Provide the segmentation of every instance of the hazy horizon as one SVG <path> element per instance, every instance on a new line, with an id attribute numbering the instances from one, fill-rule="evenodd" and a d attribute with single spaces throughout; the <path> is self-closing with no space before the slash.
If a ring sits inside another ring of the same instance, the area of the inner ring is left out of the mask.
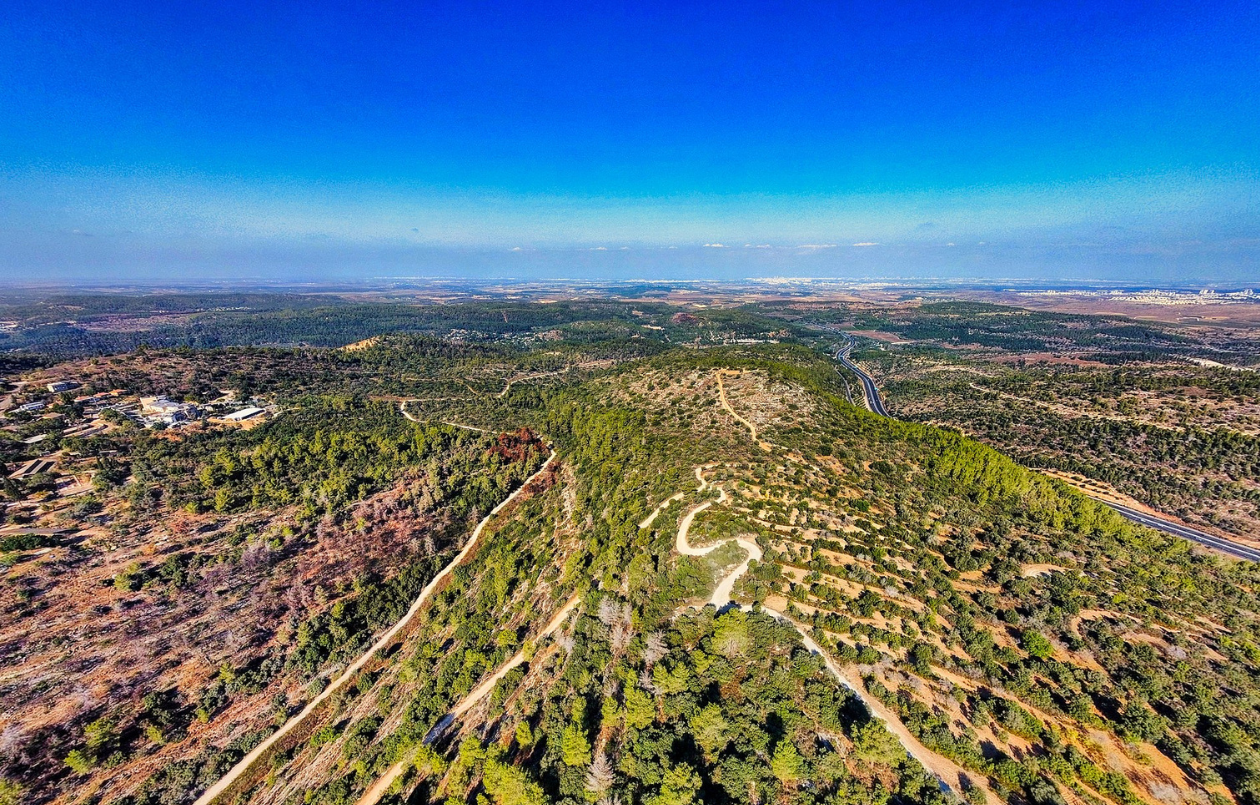
<path id="1" fill-rule="evenodd" d="M 475 278 L 736 279 L 760 276 L 965 279 L 1244 285 L 1260 276 L 1260 14 L 1255 4 L 1227 3 L 1201 8 L 1084 4 L 1047 9 L 912 7 L 595 5 L 525 9 L 511 4 L 431 4 L 421 8 L 356 10 L 322 2 L 292 14 L 254 6 L 187 8 L 18 3 L 0 24 L 0 109 L 0 266 L 7 282 L 330 281 L 433 275 Z"/>

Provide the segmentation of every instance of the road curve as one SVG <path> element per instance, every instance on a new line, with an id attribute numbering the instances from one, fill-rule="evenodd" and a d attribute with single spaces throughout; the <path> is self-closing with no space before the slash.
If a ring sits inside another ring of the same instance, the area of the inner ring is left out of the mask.
<path id="1" fill-rule="evenodd" d="M 884 406 L 877 387 L 872 377 L 858 365 L 850 360 L 850 356 L 854 343 L 850 336 L 847 344 L 839 349 L 834 358 L 857 376 L 862 386 L 864 403 L 867 409 L 878 415 L 891 418 Z"/>
<path id="2" fill-rule="evenodd" d="M 553 448 L 542 466 L 479 522 L 465 545 L 453 560 L 436 575 L 422 590 L 405 615 L 388 630 L 301 711 L 247 754 L 230 770 L 196 800 L 195 805 L 209 805 L 247 771 L 278 742 L 313 714 L 320 704 L 344 685 L 364 667 L 376 653 L 389 645 L 393 640 L 415 617 L 440 584 L 474 549 L 482 532 L 492 519 L 545 472 L 557 456 Z"/>
<path id="3" fill-rule="evenodd" d="M 1171 520 L 1127 507 L 1093 495 L 1083 490 L 1078 490 L 1092 499 L 1109 507 L 1130 521 L 1215 549 L 1240 559 L 1260 562 L 1260 551 L 1253 547 L 1196 529 Z M 862 382 L 864 398 L 868 409 L 883 416 L 891 418 L 884 407 L 878 389 L 873 380 L 867 373 L 849 359 L 854 343 L 850 336 L 847 344 L 837 351 L 835 357 L 841 364 L 855 373 Z"/>
<path id="4" fill-rule="evenodd" d="M 747 554 L 745 561 L 724 577 L 716 586 L 708 602 L 719 609 L 730 603 L 734 586 L 748 570 L 752 561 L 761 561 L 763 552 L 755 542 L 742 538 L 733 539 Z M 694 547 L 689 543 L 688 534 L 695 517 L 712 506 L 715 501 L 705 501 L 690 509 L 680 521 L 676 537 L 675 548 L 681 555 L 702 556 L 709 554 L 730 540 L 699 548 Z M 700 492 L 709 485 L 702 473 L 702 468 L 696 467 L 696 475 L 700 482 Z M 724 489 L 719 487 L 719 497 L 716 502 L 720 504 L 725 502 L 729 499 Z"/>

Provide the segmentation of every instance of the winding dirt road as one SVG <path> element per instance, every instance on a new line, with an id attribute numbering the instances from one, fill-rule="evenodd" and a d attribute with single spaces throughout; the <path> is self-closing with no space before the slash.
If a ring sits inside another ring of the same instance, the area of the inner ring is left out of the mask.
<path id="1" fill-rule="evenodd" d="M 960 775 L 967 774 L 961 767 L 946 758 L 931 751 L 913 736 L 896 715 L 843 672 L 809 634 L 805 628 L 784 614 L 763 605 L 761 611 L 791 626 L 798 632 L 807 650 L 819 656 L 827 669 L 837 681 L 860 699 L 874 718 L 878 718 L 900 742 L 908 754 L 932 773 L 946 790 L 962 791 Z M 731 594 L 736 583 L 748 571 L 751 560 L 761 561 L 762 551 L 754 542 L 741 538 L 734 538 L 735 542 L 748 553 L 748 558 L 720 581 L 708 603 L 720 610 L 731 603 Z M 712 506 L 715 501 L 705 501 L 690 509 L 680 521 L 675 543 L 676 548 L 681 555 L 703 556 L 732 540 L 700 548 L 691 545 L 687 537 L 695 517 Z M 696 474 L 700 482 L 699 492 L 709 486 L 701 467 L 696 467 Z M 716 503 L 725 503 L 728 499 L 724 490 L 719 487 L 720 495 Z M 748 613 L 753 611 L 752 606 L 740 604 L 740 608 Z M 973 774 L 969 779 L 976 781 Z"/>
<path id="2" fill-rule="evenodd" d="M 761 561 L 762 552 L 759 546 L 749 540 L 737 537 L 733 540 L 747 552 L 748 556 L 745 561 L 724 577 L 717 585 L 708 603 L 720 609 L 730 603 L 733 589 L 738 580 L 747 572 L 752 561 Z M 675 542 L 675 548 L 681 555 L 696 556 L 705 556 L 730 541 L 728 540 L 700 548 L 693 547 L 688 541 L 688 534 L 695 517 L 712 506 L 714 502 L 724 505 L 729 499 L 725 490 L 718 486 L 719 498 L 715 501 L 706 501 L 697 505 L 687 512 L 680 522 Z M 697 467 L 695 472 L 700 485 L 697 491 L 703 491 L 710 485 L 703 475 L 703 467 Z"/>
<path id="3" fill-rule="evenodd" d="M 898 740 L 909 755 L 935 776 L 944 790 L 962 791 L 962 780 L 965 776 L 974 785 L 985 786 L 984 780 L 977 775 L 969 775 L 957 764 L 925 747 L 908 730 L 897 715 L 865 691 L 864 686 L 850 678 L 813 639 L 805 628 L 783 613 L 763 606 L 761 611 L 791 626 L 798 632 L 806 649 L 820 657 L 829 673 L 864 704 L 873 717 L 879 719 Z M 694 505 L 679 521 L 674 547 L 680 555 L 705 556 L 731 540 L 724 540 L 716 544 L 697 548 L 689 542 L 689 532 L 696 517 L 716 504 L 725 504 L 730 500 L 724 488 L 718 486 L 719 498 Z M 747 554 L 746 560 L 720 580 L 708 602 L 719 610 L 732 603 L 731 596 L 735 585 L 748 571 L 752 560 L 761 561 L 763 554 L 760 547 L 750 540 L 739 537 L 733 539 Z M 519 653 L 461 701 L 425 739 L 426 743 L 435 738 L 457 717 L 466 712 L 490 691 L 503 675 L 523 662 L 523 655 Z M 406 768 L 408 761 L 402 761 L 392 767 L 361 797 L 356 805 L 375 805 Z M 776 448 L 759 439 L 755 425 L 734 411 L 726 397 L 720 371 L 718 381 L 721 406 L 748 429 L 754 442 L 768 452 Z M 648 528 L 659 514 L 674 502 L 683 498 L 686 493 L 678 493 L 662 501 L 638 526 Z M 549 623 L 542 634 L 549 634 L 560 625 L 577 601 L 576 595 Z M 704 492 L 710 485 L 703 472 L 714 465 L 696 466 L 697 492 Z M 752 606 L 738 604 L 743 611 L 752 612 Z"/>
<path id="4" fill-rule="evenodd" d="M 424 424 L 427 420 L 418 419 L 411 415 L 406 409 L 406 403 L 420 400 L 402 400 L 399 405 L 400 412 L 404 418 L 411 422 L 418 424 Z M 441 423 L 449 426 L 481 433 L 489 433 L 486 429 L 460 423 L 445 421 L 441 421 Z"/>
<path id="5" fill-rule="evenodd" d="M 878 718 L 899 741 L 907 753 L 937 778 L 943 789 L 961 792 L 963 777 L 987 791 L 985 781 L 978 775 L 968 775 L 961 766 L 927 748 L 904 725 L 897 714 L 866 692 L 864 685 L 850 678 L 812 638 L 806 628 L 783 613 L 763 606 L 761 611 L 791 626 L 798 632 L 807 650 L 819 656 L 827 669 L 837 681 L 861 700 L 873 717 Z M 748 571 L 751 561 L 763 558 L 760 547 L 742 538 L 734 539 L 748 554 L 748 559 L 720 581 L 708 603 L 720 609 L 731 602 L 730 596 L 736 583 Z M 675 543 L 679 554 L 697 556 L 707 554 L 729 540 L 702 548 L 694 548 L 687 538 L 695 516 L 710 508 L 714 500 L 695 505 L 680 521 Z M 719 371 L 718 376 L 722 406 L 747 426 L 754 441 L 764 449 L 775 449 L 770 444 L 758 440 L 755 427 L 730 409 Z M 696 476 L 700 484 L 697 491 L 703 492 L 709 485 L 702 471 L 713 466 L 696 467 Z M 720 496 L 716 502 L 725 503 L 728 499 L 725 490 L 719 487 Z M 753 611 L 749 605 L 738 605 L 745 611 Z M 660 505 L 662 509 L 672 499 Z"/>
<path id="6" fill-rule="evenodd" d="M 729 403 L 722 378 L 726 370 L 718 370 L 717 375 L 720 403 L 727 412 L 749 430 L 753 441 L 759 445 L 763 450 L 770 452 L 773 448 L 768 442 L 759 439 L 756 427 L 753 423 L 736 412 Z M 739 372 L 731 372 L 738 377 Z"/>
<path id="7" fill-rule="evenodd" d="M 495 516 L 511 503 L 537 479 L 542 476 L 557 456 L 553 449 L 541 467 L 479 522 L 465 545 L 453 560 L 438 573 L 422 590 L 405 615 L 391 627 L 368 649 L 352 663 L 299 713 L 287 721 L 283 726 L 252 750 L 216 783 L 210 787 L 196 800 L 195 805 L 209 805 L 244 774 L 279 741 L 308 719 L 325 700 L 351 680 L 371 659 L 375 654 L 388 646 L 402 630 L 410 624 L 440 584 L 475 548 L 482 532 Z"/>

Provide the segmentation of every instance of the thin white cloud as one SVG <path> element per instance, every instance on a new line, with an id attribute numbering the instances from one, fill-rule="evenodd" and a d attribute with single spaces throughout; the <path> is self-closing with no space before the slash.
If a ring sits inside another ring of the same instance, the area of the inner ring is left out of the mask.
<path id="1" fill-rule="evenodd" d="M 718 243 L 705 243 L 704 246 L 706 248 L 726 248 L 724 244 Z"/>
<path id="2" fill-rule="evenodd" d="M 518 252 L 523 251 L 522 247 L 518 246 L 514 246 L 510 251 L 514 252 Z"/>
<path id="3" fill-rule="evenodd" d="M 855 247 L 871 247 L 881 245 L 877 242 L 859 242 L 852 245 Z"/>
<path id="4" fill-rule="evenodd" d="M 743 247 L 748 248 L 767 249 L 772 248 L 771 244 L 758 244 L 746 243 Z"/>
<path id="5" fill-rule="evenodd" d="M 607 247 L 603 246 L 597 246 L 599 247 L 594 247 L 589 250 L 598 251 L 607 251 Z"/>
<path id="6" fill-rule="evenodd" d="M 802 244 L 798 246 L 798 248 L 807 249 L 824 249 L 835 248 L 837 244 L 831 243 L 825 243 L 823 244 Z"/>

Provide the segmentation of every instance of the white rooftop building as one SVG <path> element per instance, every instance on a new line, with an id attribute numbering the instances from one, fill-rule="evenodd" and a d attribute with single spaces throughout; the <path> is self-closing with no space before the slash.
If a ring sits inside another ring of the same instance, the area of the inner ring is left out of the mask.
<path id="1" fill-rule="evenodd" d="M 251 406 L 226 415 L 225 419 L 238 422 L 253 418 L 265 412 L 265 409 L 255 406 Z"/>

